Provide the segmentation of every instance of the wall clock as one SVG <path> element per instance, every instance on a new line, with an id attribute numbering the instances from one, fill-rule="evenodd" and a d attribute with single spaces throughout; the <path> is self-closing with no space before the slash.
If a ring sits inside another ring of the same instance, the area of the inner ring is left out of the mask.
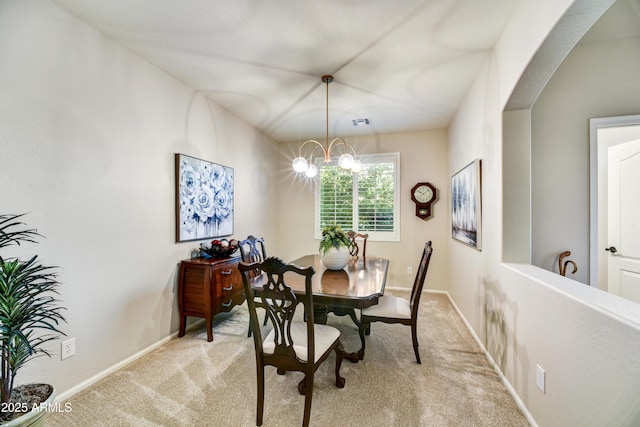
<path id="1" fill-rule="evenodd" d="M 411 190 L 411 199 L 416 205 L 415 215 L 424 220 L 431 218 L 431 206 L 436 201 L 437 195 L 437 190 L 432 184 L 425 182 L 419 182 Z"/>

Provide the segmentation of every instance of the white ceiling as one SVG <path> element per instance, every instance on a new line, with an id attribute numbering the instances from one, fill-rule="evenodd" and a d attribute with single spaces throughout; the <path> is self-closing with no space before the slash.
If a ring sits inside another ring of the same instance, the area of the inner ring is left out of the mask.
<path id="1" fill-rule="evenodd" d="M 325 85 L 320 81 L 323 74 L 333 74 L 335 81 L 329 85 L 329 122 L 331 137 L 443 128 L 448 126 L 464 96 L 516 8 L 521 0 L 141 0 L 53 0 L 59 5 L 275 139 L 281 141 L 298 141 L 325 136 Z M 370 118 L 370 126 L 353 127 L 352 119 Z"/>
<path id="2" fill-rule="evenodd" d="M 447 128 L 471 84 L 521 0 L 134 0 L 52 0 L 67 10 L 275 139 L 283 142 L 324 137 L 326 88 L 320 76 L 331 73 L 335 81 L 329 85 L 329 137 Z M 533 60 L 511 99 L 507 108 L 530 106 L 551 73 L 540 71 L 558 65 L 558 51 L 565 55 L 587 29 L 575 24 L 591 13 L 602 14 L 612 0 L 575 1 Z M 640 0 L 617 0 L 579 43 L 592 43 L 604 39 L 640 36 Z M 371 125 L 354 127 L 353 119 L 369 118 Z"/>

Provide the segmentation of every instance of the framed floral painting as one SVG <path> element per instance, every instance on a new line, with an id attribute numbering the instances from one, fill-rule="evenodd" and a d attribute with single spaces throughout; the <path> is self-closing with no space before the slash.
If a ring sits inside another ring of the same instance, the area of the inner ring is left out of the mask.
<path id="1" fill-rule="evenodd" d="M 229 235 L 233 234 L 234 220 L 234 172 L 232 168 L 192 157 L 183 154 L 175 153 L 176 190 L 176 242 L 199 240 Z"/>
<path id="2" fill-rule="evenodd" d="M 452 192 L 451 198 L 452 204 L 452 238 L 481 251 L 481 159 L 476 159 L 458 172 L 452 178 L 451 190 Z"/>

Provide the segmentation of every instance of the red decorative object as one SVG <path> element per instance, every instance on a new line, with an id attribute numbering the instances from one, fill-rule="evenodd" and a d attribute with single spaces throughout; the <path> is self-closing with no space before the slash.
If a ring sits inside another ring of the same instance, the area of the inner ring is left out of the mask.
<path id="1" fill-rule="evenodd" d="M 201 243 L 201 254 L 206 257 L 219 258 L 227 258 L 231 256 L 238 249 L 239 245 L 238 241 L 235 239 L 228 240 L 226 239 L 216 239 L 212 241 L 210 246 L 208 247 Z"/>

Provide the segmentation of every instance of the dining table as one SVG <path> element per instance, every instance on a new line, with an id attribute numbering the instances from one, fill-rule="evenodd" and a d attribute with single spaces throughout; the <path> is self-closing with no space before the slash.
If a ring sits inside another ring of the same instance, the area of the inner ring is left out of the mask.
<path id="1" fill-rule="evenodd" d="M 349 315 L 358 328 L 359 322 L 354 310 L 367 308 L 378 303 L 379 298 L 383 296 L 389 263 L 388 259 L 373 256 L 361 257 L 351 257 L 346 266 L 340 270 L 331 270 L 324 267 L 320 254 L 304 255 L 290 262 L 300 267 L 305 268 L 311 266 L 315 268 L 315 273 L 312 277 L 312 283 L 314 310 L 314 322 L 326 324 L 329 312 L 340 316 Z M 294 294 L 305 294 L 305 277 L 292 273 L 285 273 L 284 279 L 287 285 L 293 290 Z M 350 353 L 345 352 L 344 357 L 351 362 L 356 363 L 364 358 L 364 338 L 361 334 L 361 347 L 358 351 Z M 260 279 L 251 286 L 259 293 Z"/>

